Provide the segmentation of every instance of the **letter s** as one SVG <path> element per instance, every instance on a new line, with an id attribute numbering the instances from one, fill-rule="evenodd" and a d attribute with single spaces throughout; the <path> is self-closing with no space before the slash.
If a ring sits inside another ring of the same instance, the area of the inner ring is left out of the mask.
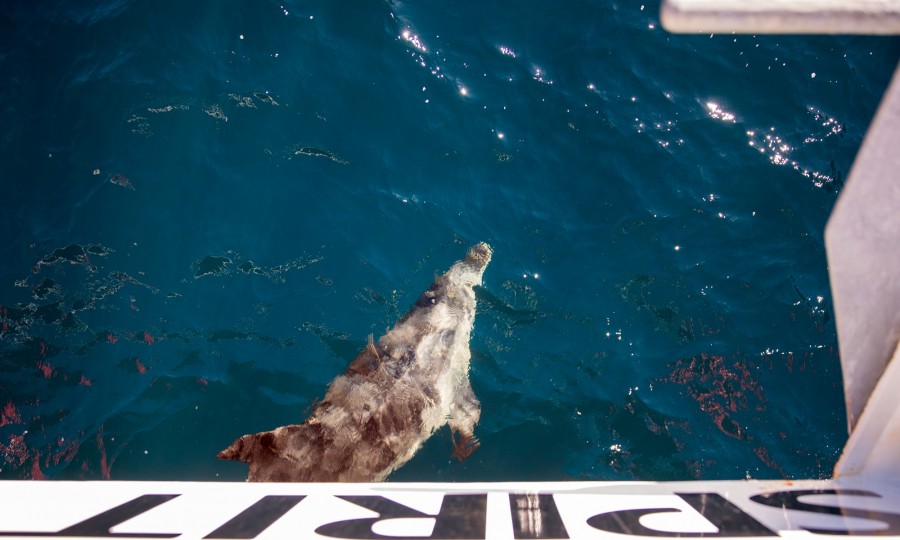
<path id="1" fill-rule="evenodd" d="M 866 519 L 879 521 L 887 524 L 887 529 L 876 529 L 860 530 L 851 528 L 843 529 L 831 529 L 803 528 L 807 531 L 818 534 L 847 535 L 895 535 L 900 534 L 900 514 L 871 510 L 866 510 L 806 503 L 799 501 L 801 497 L 811 495 L 835 495 L 869 497 L 881 498 L 878 494 L 869 491 L 850 489 L 816 489 L 812 490 L 804 490 L 773 492 L 756 495 L 750 498 L 754 502 L 773 507 L 815 513 Z"/>

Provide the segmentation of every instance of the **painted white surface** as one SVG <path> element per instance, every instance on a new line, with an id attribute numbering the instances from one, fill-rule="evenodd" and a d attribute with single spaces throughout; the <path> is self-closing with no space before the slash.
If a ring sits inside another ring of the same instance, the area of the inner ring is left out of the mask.
<path id="1" fill-rule="evenodd" d="M 843 373 L 849 428 L 854 429 L 876 384 L 884 371 L 900 340 L 900 71 L 898 69 L 872 122 L 826 228 L 826 244 Z"/>
<path id="2" fill-rule="evenodd" d="M 628 482 L 348 484 L 205 483 L 195 482 L 0 482 L 0 535 L 58 535 L 85 538 L 114 534 L 142 537 L 162 534 L 180 538 L 228 537 L 237 538 L 374 538 L 378 535 L 429 538 L 443 521 L 443 537 L 501 539 L 524 538 L 568 538 L 589 539 L 711 534 L 722 531 L 716 526 L 731 527 L 729 536 L 736 536 L 736 522 L 752 526 L 739 536 L 751 538 L 810 538 L 809 529 L 858 534 L 884 533 L 889 538 L 900 538 L 900 493 L 895 485 L 875 485 L 850 479 L 822 481 L 748 481 L 656 483 Z M 110 511 L 139 497 L 167 495 L 169 499 L 144 510 L 110 518 Z M 235 524 L 267 496 L 294 498 L 290 505 L 274 512 L 257 512 L 240 527 Z M 614 515 L 622 519 L 607 520 L 607 526 L 635 525 L 638 530 L 602 531 L 591 518 Z M 453 512 L 447 511 L 446 502 L 453 497 L 467 500 Z M 378 499 L 383 509 L 375 511 L 362 506 Z M 343 534 L 332 528 L 328 537 L 320 534 L 336 524 L 344 524 Z M 539 495 L 550 504 L 537 511 Z M 92 529 L 98 536 L 85 535 Z"/>
<path id="3" fill-rule="evenodd" d="M 858 475 L 885 480 L 900 481 L 900 467 L 897 462 L 900 451 L 900 346 L 898 346 L 890 363 L 878 383 L 865 410 L 851 435 L 835 468 L 835 477 Z"/>
<path id="4" fill-rule="evenodd" d="M 874 34 L 885 35 L 900 34 L 900 1 L 896 0 L 664 0 L 661 9 L 661 22 L 668 31 L 678 33 L 738 33 L 761 34 Z"/>

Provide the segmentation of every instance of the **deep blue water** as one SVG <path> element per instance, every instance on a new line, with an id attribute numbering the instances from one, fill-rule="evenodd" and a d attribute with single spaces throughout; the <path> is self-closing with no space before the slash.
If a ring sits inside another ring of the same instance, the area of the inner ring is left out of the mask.
<path id="1" fill-rule="evenodd" d="M 896 37 L 672 36 L 659 27 L 657 2 L 336 2 L 96 0 L 34 2 L 10 0 L 0 10 L 0 478 L 240 479 L 247 474 L 244 464 L 216 462 L 214 455 L 239 435 L 301 421 L 370 335 L 383 333 L 432 281 L 476 241 L 488 241 L 496 252 L 485 276 L 472 343 L 472 384 L 482 404 L 481 447 L 464 463 L 456 463 L 445 427 L 392 480 L 480 480 L 801 478 L 828 476 L 847 437 L 840 369 L 823 241 L 824 226 L 900 54 Z"/>

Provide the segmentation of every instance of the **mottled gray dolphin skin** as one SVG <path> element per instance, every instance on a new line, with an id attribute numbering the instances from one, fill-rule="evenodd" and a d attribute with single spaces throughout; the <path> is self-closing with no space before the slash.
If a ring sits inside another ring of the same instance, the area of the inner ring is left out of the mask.
<path id="1" fill-rule="evenodd" d="M 395 326 L 376 342 L 370 338 L 368 345 L 349 366 L 345 373 L 333 380 L 324 398 L 305 422 L 255 434 L 244 435 L 218 454 L 219 459 L 239 460 L 250 464 L 248 481 L 328 482 L 332 481 L 357 482 L 382 481 L 393 471 L 407 462 L 435 430 L 449 423 L 455 456 L 462 461 L 478 447 L 473 428 L 480 418 L 480 405 L 474 394 L 469 380 L 470 354 L 469 343 L 476 310 L 474 286 L 481 285 L 483 273 L 491 258 L 492 250 L 486 243 L 479 243 L 469 250 L 464 260 L 456 262 L 445 274 L 439 276 Z"/>

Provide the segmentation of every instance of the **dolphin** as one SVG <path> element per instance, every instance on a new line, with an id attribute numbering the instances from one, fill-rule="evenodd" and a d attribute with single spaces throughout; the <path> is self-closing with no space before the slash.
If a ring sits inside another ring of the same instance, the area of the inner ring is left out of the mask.
<path id="1" fill-rule="evenodd" d="M 305 422 L 242 436 L 217 455 L 217 459 L 242 461 L 249 464 L 248 481 L 319 482 L 378 482 L 410 460 L 434 431 L 446 424 L 450 426 L 453 455 L 462 462 L 480 445 L 473 432 L 482 410 L 469 382 L 470 356 L 469 342 L 476 311 L 475 286 L 481 285 L 484 271 L 491 259 L 492 249 L 487 243 L 479 243 L 469 249 L 464 260 L 454 263 L 446 273 L 439 275 L 405 315 L 377 343 L 370 334 L 368 345 L 339 377 L 332 381 L 325 396 Z"/>

